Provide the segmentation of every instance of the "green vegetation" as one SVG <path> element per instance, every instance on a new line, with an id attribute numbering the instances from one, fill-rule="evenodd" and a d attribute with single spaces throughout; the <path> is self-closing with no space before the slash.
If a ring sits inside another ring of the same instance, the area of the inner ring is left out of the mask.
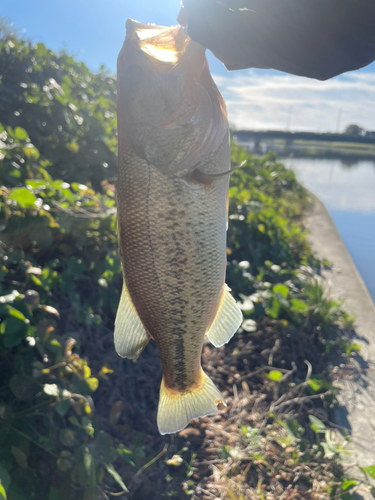
<path id="1" fill-rule="evenodd" d="M 0 82 L 1 88 L 0 113 L 2 126 L 21 127 L 28 131 L 31 141 L 40 153 L 44 167 L 48 166 L 48 171 L 53 178 L 84 183 L 90 182 L 95 189 L 99 189 L 101 180 L 115 178 L 117 165 L 116 156 L 116 80 L 104 68 L 97 74 L 92 74 L 83 63 L 77 63 L 71 56 L 64 52 L 56 54 L 41 43 L 34 45 L 27 41 L 22 40 L 4 26 L 1 31 L 0 62 Z"/>
<path id="2" fill-rule="evenodd" d="M 35 46 L 2 28 L 0 42 L 0 343 L 0 500 L 89 500 L 119 495 L 123 498 L 221 498 L 225 499 L 298 498 L 302 488 L 306 498 L 340 498 L 352 491 L 358 482 L 346 479 L 339 458 L 342 446 L 329 427 L 329 412 L 335 398 L 339 364 L 348 363 L 358 348 L 350 339 L 351 319 L 327 296 L 317 275 L 321 264 L 312 257 L 301 221 L 308 196 L 291 173 L 271 155 L 254 160 L 233 144 L 232 164 L 247 160 L 247 165 L 233 176 L 230 193 L 230 225 L 228 237 L 228 281 L 243 310 L 246 320 L 232 342 L 220 350 L 205 346 L 203 356 L 204 367 L 228 398 L 229 408 L 212 419 L 201 419 L 175 437 L 158 435 L 155 418 L 161 371 L 155 347 L 151 342 L 136 364 L 122 360 L 114 353 L 112 332 L 122 281 L 117 247 L 114 188 L 116 139 L 115 128 L 115 79 L 103 69 L 96 75 L 65 53 L 56 54 L 39 43 Z M 337 356 L 337 364 L 328 369 L 330 354 Z M 375 472 L 370 466 L 363 473 L 372 478 Z"/>

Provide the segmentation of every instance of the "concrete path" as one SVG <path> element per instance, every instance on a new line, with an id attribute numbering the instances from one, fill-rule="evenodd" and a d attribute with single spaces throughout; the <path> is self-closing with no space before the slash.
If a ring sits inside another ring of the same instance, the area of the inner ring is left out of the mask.
<path id="1" fill-rule="evenodd" d="M 357 457 L 359 467 L 365 467 L 375 465 L 375 305 L 359 273 L 326 208 L 316 197 L 312 195 L 313 202 L 306 216 L 305 221 L 310 233 L 308 238 L 314 252 L 318 258 L 326 258 L 333 264 L 332 269 L 322 271 L 332 298 L 344 298 L 344 309 L 355 316 L 355 330 L 358 337 L 353 341 L 361 346 L 358 363 L 358 374 L 345 382 L 339 400 L 341 407 L 336 410 L 336 423 L 350 429 L 353 441 L 349 447 Z M 361 496 L 356 498 L 375 498 L 364 490 L 360 490 Z M 357 469 L 356 474 L 359 479 L 363 479 L 363 474 Z"/>

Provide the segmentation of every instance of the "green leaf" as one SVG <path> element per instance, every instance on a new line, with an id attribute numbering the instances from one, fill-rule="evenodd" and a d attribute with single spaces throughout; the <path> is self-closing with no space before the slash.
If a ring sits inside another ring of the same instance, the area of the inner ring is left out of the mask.
<path id="1" fill-rule="evenodd" d="M 295 442 L 296 439 L 292 436 L 287 436 L 279 438 L 277 436 L 275 439 L 278 444 L 284 448 L 286 448 L 288 447 Z"/>
<path id="2" fill-rule="evenodd" d="M 45 189 L 49 186 L 49 182 L 44 180 L 40 180 L 28 179 L 25 182 L 26 186 L 32 188 L 32 189 L 39 188 L 40 190 L 44 190 Z"/>
<path id="3" fill-rule="evenodd" d="M 288 433 L 293 437 L 299 439 L 301 438 L 304 432 L 304 428 L 302 428 L 299 424 L 297 420 L 289 418 L 287 418 L 285 427 Z"/>
<path id="4" fill-rule="evenodd" d="M 309 379 L 308 382 L 308 384 L 310 387 L 314 392 L 319 392 L 323 387 L 323 382 L 317 379 Z"/>
<path id="5" fill-rule="evenodd" d="M 122 444 L 120 444 L 117 448 L 116 450 L 120 457 L 122 457 L 122 458 L 127 455 L 131 455 L 133 454 L 132 450 L 125 448 L 126 447 Z"/>
<path id="6" fill-rule="evenodd" d="M 104 463 L 109 464 L 113 462 L 116 458 L 116 451 L 113 444 L 113 441 L 110 435 L 103 431 L 100 431 L 95 441 L 94 450 L 94 454 L 95 458 L 98 463 Z"/>
<path id="7" fill-rule="evenodd" d="M 83 461 L 87 476 L 87 482 L 89 486 L 89 487 L 94 488 L 96 487 L 96 477 L 95 466 L 94 461 L 89 449 L 86 447 L 84 448 Z"/>
<path id="8" fill-rule="evenodd" d="M 324 457 L 327 458 L 331 458 L 336 454 L 336 450 L 331 448 L 331 446 L 327 443 L 322 442 L 321 445 L 324 451 Z"/>
<path id="9" fill-rule="evenodd" d="M 278 284 L 273 287 L 273 290 L 276 295 L 279 294 L 282 298 L 286 299 L 287 298 L 289 293 L 289 287 L 283 284 Z"/>
<path id="10" fill-rule="evenodd" d="M 52 352 L 58 354 L 62 349 L 61 343 L 56 339 L 51 339 L 51 340 L 48 344 L 48 349 Z"/>
<path id="11" fill-rule="evenodd" d="M 71 424 L 78 427 L 81 427 L 81 424 L 79 422 L 77 417 L 73 415 L 74 416 L 70 416 L 69 419 L 68 419 Z"/>
<path id="12" fill-rule="evenodd" d="M 1 482 L 1 479 L 0 482 L 0 500 L 7 500 L 6 490 L 5 489 Z"/>
<path id="13" fill-rule="evenodd" d="M 48 51 L 46 47 L 43 43 L 37 43 L 36 46 L 35 55 L 39 57 L 43 57 L 47 55 Z"/>
<path id="14" fill-rule="evenodd" d="M 361 350 L 361 346 L 357 344 L 353 343 L 350 343 L 350 347 L 349 345 L 351 351 L 359 351 Z"/>
<path id="15" fill-rule="evenodd" d="M 65 472 L 70 469 L 71 469 L 74 463 L 74 459 L 72 453 L 66 450 L 64 450 L 60 452 L 60 456 L 58 460 L 57 461 L 57 465 L 58 469 L 64 472 Z"/>
<path id="16" fill-rule="evenodd" d="M 120 476 L 111 464 L 104 464 L 108 472 L 122 489 L 124 492 L 128 493 L 129 491 L 122 480 L 121 476 Z"/>
<path id="17" fill-rule="evenodd" d="M 23 147 L 23 150 L 24 154 L 27 158 L 37 160 L 40 156 L 40 154 L 38 150 L 34 145 L 29 143 Z"/>
<path id="18" fill-rule="evenodd" d="M 65 144 L 65 147 L 70 151 L 74 153 L 77 153 L 79 150 L 79 145 L 75 142 L 69 142 Z"/>
<path id="19" fill-rule="evenodd" d="M 5 490 L 7 490 L 10 484 L 11 480 L 11 478 L 8 472 L 5 468 L 0 465 L 0 482 L 3 486 Z"/>
<path id="20" fill-rule="evenodd" d="M 309 308 L 307 304 L 304 302 L 300 300 L 296 299 L 291 299 L 291 311 L 300 314 L 306 314 L 309 312 Z"/>
<path id="21" fill-rule="evenodd" d="M 27 326 L 25 322 L 18 319 L 10 315 L 4 322 L 4 337 L 3 339 L 4 347 L 9 348 L 14 347 L 20 344 L 22 340 L 27 334 Z"/>
<path id="22" fill-rule="evenodd" d="M 358 482 L 354 480 L 350 480 L 344 479 L 343 483 L 342 484 L 341 489 L 344 491 L 348 489 L 353 486 L 355 486 L 359 483 Z"/>
<path id="23" fill-rule="evenodd" d="M 6 305 L 6 308 L 9 315 L 27 324 L 31 323 L 30 322 L 24 315 L 22 312 L 15 308 L 9 305 Z"/>
<path id="24" fill-rule="evenodd" d="M 309 415 L 309 419 L 311 424 L 311 429 L 316 433 L 325 433 L 327 429 L 327 428 L 323 422 L 316 417 L 312 415 Z"/>
<path id="25" fill-rule="evenodd" d="M 271 317 L 275 319 L 277 319 L 279 316 L 281 305 L 280 301 L 275 297 L 272 302 L 272 307 L 267 310 L 267 314 Z"/>
<path id="26" fill-rule="evenodd" d="M 26 469 L 28 468 L 27 457 L 27 455 L 22 451 L 18 448 L 14 446 L 11 446 L 11 451 L 16 461 L 21 468 Z"/>
<path id="27" fill-rule="evenodd" d="M 331 439 L 330 431 L 327 429 L 325 433 L 325 438 L 326 442 L 321 443 L 321 445 L 324 451 L 324 457 L 327 458 L 331 458 L 340 452 L 340 448 L 339 444 Z"/>
<path id="28" fill-rule="evenodd" d="M 21 127 L 16 127 L 14 130 L 14 135 L 17 140 L 19 140 L 23 141 L 29 138 L 27 131 Z"/>
<path id="29" fill-rule="evenodd" d="M 68 447 L 72 447 L 76 445 L 75 433 L 72 430 L 68 429 L 62 429 L 59 434 L 60 440 L 60 441 L 63 445 Z"/>
<path id="30" fill-rule="evenodd" d="M 277 370 L 271 370 L 266 376 L 267 378 L 273 381 L 278 382 L 282 379 L 283 375 L 283 373 Z"/>
<path id="31" fill-rule="evenodd" d="M 89 436 L 93 437 L 95 432 L 91 421 L 88 417 L 84 416 L 83 418 L 82 416 L 82 424 L 81 422 L 82 427 Z"/>
<path id="32" fill-rule="evenodd" d="M 93 392 L 97 390 L 99 384 L 99 380 L 98 379 L 94 377 L 91 377 L 86 379 L 86 383 L 87 383 L 91 391 Z"/>
<path id="33" fill-rule="evenodd" d="M 361 467 L 360 469 L 363 470 L 361 471 L 368 475 L 373 479 L 375 479 L 375 465 L 371 465 L 373 466 L 369 466 L 364 468 Z"/>
<path id="34" fill-rule="evenodd" d="M 77 451 L 75 455 L 75 465 L 71 473 L 71 478 L 73 482 L 79 483 L 83 485 L 88 485 L 93 488 L 96 484 L 95 469 L 93 460 L 89 450 L 86 446 L 81 446 Z"/>
<path id="35" fill-rule="evenodd" d="M 23 208 L 26 208 L 35 207 L 35 203 L 37 199 L 36 197 L 29 189 L 25 188 L 16 188 L 11 191 L 11 192 L 8 199 L 16 201 L 19 206 Z"/>
<path id="36" fill-rule="evenodd" d="M 265 456 L 264 456 L 259 453 L 256 453 L 252 454 L 249 458 L 249 460 L 265 460 Z"/>
<path id="37" fill-rule="evenodd" d="M 69 399 L 65 399 L 67 400 L 60 401 L 55 407 L 56 412 L 63 417 L 66 415 L 70 408 L 70 403 Z"/>
<path id="38" fill-rule="evenodd" d="M 29 276 L 31 280 L 35 285 L 39 286 L 43 286 L 43 284 L 40 280 L 40 279 L 35 276 L 36 275 L 30 274 Z"/>

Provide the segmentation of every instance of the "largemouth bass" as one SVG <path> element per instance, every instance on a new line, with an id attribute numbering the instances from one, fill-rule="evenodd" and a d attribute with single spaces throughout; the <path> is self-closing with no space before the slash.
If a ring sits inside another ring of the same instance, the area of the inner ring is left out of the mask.
<path id="1" fill-rule="evenodd" d="M 118 137 L 119 144 L 118 193 L 118 222 L 119 244 L 124 276 L 123 289 L 115 323 L 115 348 L 120 356 L 136 360 L 151 338 L 155 341 L 161 357 L 163 371 L 157 421 L 161 434 L 176 432 L 184 428 L 192 419 L 215 413 L 218 404 L 225 403 L 223 396 L 201 368 L 201 354 L 205 334 L 216 347 L 229 341 L 242 321 L 242 314 L 225 285 L 227 204 L 230 161 L 229 134 L 225 103 L 209 72 L 204 48 L 190 40 L 184 27 L 147 26 L 128 19 L 126 39 L 118 58 Z"/>

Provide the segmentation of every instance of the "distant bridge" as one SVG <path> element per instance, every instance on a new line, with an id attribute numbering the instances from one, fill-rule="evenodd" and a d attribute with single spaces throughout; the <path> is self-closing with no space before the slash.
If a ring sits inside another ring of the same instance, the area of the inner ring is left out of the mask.
<path id="1" fill-rule="evenodd" d="M 256 143 L 258 143 L 263 140 L 282 139 L 289 143 L 297 140 L 312 141 L 337 142 L 348 143 L 375 144 L 375 133 L 371 133 L 365 136 L 359 136 L 342 134 L 328 133 L 300 132 L 274 131 L 264 131 L 242 130 L 235 130 L 233 133 L 234 138 L 240 142 L 246 142 L 254 139 Z"/>

